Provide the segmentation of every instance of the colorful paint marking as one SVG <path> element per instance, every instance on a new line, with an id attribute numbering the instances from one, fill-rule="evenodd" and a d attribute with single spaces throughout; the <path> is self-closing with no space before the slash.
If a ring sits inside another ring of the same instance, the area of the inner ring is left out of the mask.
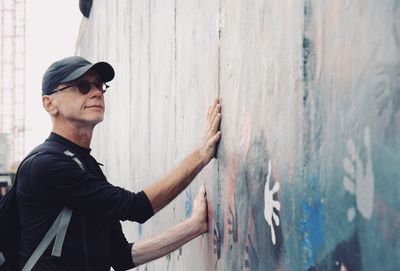
<path id="1" fill-rule="evenodd" d="M 318 179 L 317 177 L 313 176 L 311 180 L 311 190 L 313 201 L 302 201 L 302 207 L 303 217 L 300 222 L 300 227 L 302 238 L 302 245 L 304 261 L 305 267 L 308 269 L 315 265 L 315 255 L 318 250 L 323 244 L 324 240 L 323 225 L 323 207 L 321 198 L 319 190 L 317 189 Z"/>
<path id="2" fill-rule="evenodd" d="M 191 215 L 193 207 L 193 202 L 192 193 L 190 189 L 187 189 L 186 192 L 185 209 L 185 214 L 186 218 L 189 218 Z"/>
<path id="3" fill-rule="evenodd" d="M 279 216 L 278 216 L 274 210 L 280 211 L 280 202 L 273 199 L 273 195 L 277 192 L 279 191 L 280 186 L 278 182 L 276 182 L 271 190 L 270 190 L 271 166 L 271 160 L 269 160 L 268 165 L 268 175 L 267 175 L 265 187 L 264 192 L 264 215 L 265 219 L 270 227 L 271 231 L 271 236 L 272 242 L 275 246 L 276 242 L 276 238 L 274 226 L 272 222 L 274 221 L 276 226 L 279 226 L 280 222 Z"/>
<path id="4" fill-rule="evenodd" d="M 367 126 L 364 130 L 364 142 L 366 154 L 365 163 L 361 159 L 358 151 L 357 151 L 353 140 L 349 139 L 347 143 L 347 150 L 350 156 L 343 159 L 343 166 L 346 174 L 343 178 L 343 183 L 344 187 L 348 192 L 356 197 L 356 206 L 359 213 L 366 219 L 371 219 L 374 207 L 373 205 L 374 201 L 374 176 L 372 160 L 370 136 L 370 131 Z M 356 215 L 356 211 L 354 207 L 348 208 L 347 217 L 349 222 L 353 221 Z"/>

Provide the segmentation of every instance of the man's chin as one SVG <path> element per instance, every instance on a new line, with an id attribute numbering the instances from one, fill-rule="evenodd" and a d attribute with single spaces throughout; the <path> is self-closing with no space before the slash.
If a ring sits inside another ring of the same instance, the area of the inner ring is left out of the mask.
<path id="1" fill-rule="evenodd" d="M 102 122 L 104 118 L 102 117 L 100 118 L 94 118 L 87 121 L 88 124 L 93 125 L 93 127 L 98 124 Z"/>

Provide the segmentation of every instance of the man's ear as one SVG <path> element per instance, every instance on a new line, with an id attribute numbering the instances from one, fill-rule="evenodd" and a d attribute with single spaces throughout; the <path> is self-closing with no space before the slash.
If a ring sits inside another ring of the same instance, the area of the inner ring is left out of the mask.
<path id="1" fill-rule="evenodd" d="M 53 99 L 54 98 L 48 95 L 43 95 L 42 98 L 42 103 L 44 108 L 49 114 L 54 116 L 55 115 L 58 113 L 58 110 L 54 103 Z"/>

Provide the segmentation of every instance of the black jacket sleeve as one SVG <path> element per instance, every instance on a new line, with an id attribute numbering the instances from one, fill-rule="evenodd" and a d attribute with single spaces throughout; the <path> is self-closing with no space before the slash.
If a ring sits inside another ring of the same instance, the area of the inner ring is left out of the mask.
<path id="1" fill-rule="evenodd" d="M 110 242 L 111 246 L 111 265 L 115 271 L 127 270 L 135 267 L 132 257 L 132 243 L 128 243 L 122 231 L 122 227 L 119 221 L 111 221 L 111 238 Z"/>
<path id="2" fill-rule="evenodd" d="M 31 188 L 33 193 L 38 196 L 59 204 L 91 214 L 98 215 L 102 215 L 119 220 L 128 220 L 143 223 L 151 217 L 154 213 L 150 202 L 145 193 L 142 191 L 138 193 L 133 193 L 122 188 L 112 185 L 105 179 L 94 175 L 81 169 L 76 162 L 68 157 L 58 154 L 43 153 L 36 156 L 31 162 L 29 166 Z"/>

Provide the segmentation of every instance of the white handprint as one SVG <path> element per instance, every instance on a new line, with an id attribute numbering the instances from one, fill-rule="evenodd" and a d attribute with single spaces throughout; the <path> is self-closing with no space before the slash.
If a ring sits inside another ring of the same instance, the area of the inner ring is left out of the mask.
<path id="1" fill-rule="evenodd" d="M 265 204 L 264 215 L 267 222 L 271 229 L 271 232 L 272 242 L 275 246 L 276 240 L 274 225 L 273 226 L 272 222 L 273 219 L 277 227 L 278 225 L 279 227 L 280 221 L 278 216 L 274 211 L 275 208 L 278 212 L 280 209 L 280 202 L 273 199 L 273 195 L 278 191 L 279 191 L 280 186 L 278 182 L 275 183 L 272 189 L 273 190 L 269 190 L 270 183 L 271 169 L 271 159 L 268 163 L 268 175 L 267 175 L 265 187 L 264 192 L 264 198 Z"/>
<path id="2" fill-rule="evenodd" d="M 347 143 L 347 147 L 350 157 L 345 157 L 343 160 L 343 166 L 346 172 L 350 176 L 343 176 L 343 184 L 348 193 L 355 194 L 356 200 L 356 205 L 358 210 L 364 218 L 369 219 L 372 217 L 373 210 L 374 188 L 374 175 L 373 170 L 371 149 L 370 140 L 370 131 L 367 126 L 364 130 L 364 143 L 366 151 L 366 160 L 365 167 L 363 162 L 360 158 L 352 139 L 349 139 Z M 356 212 L 354 206 L 347 211 L 348 222 L 352 222 L 356 216 Z"/>

